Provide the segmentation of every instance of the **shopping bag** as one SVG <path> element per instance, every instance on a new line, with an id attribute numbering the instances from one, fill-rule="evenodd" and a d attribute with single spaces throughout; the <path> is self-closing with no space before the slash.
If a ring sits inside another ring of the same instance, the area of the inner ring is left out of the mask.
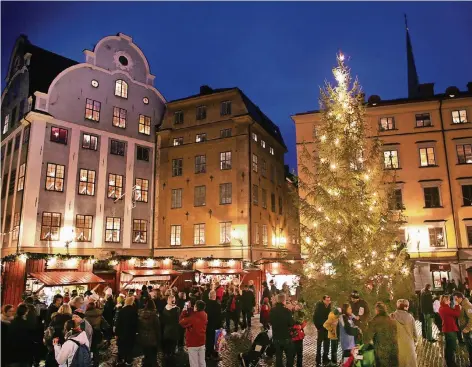
<path id="1" fill-rule="evenodd" d="M 226 349 L 226 334 L 227 334 L 225 329 L 219 329 L 215 331 L 215 350 L 218 354 Z"/>

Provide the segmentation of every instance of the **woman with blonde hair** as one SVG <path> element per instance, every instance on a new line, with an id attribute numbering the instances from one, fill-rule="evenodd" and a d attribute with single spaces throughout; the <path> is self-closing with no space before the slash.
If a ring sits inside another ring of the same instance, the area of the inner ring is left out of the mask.
<path id="1" fill-rule="evenodd" d="M 72 310 L 70 304 L 64 304 L 59 307 L 57 312 L 52 315 L 51 321 L 49 325 L 54 328 L 54 333 L 53 338 L 59 338 L 59 343 L 64 343 L 64 328 L 65 324 L 68 320 L 72 320 Z"/>
<path id="2" fill-rule="evenodd" d="M 396 322 L 397 328 L 398 355 L 399 357 L 399 366 L 406 367 L 417 367 L 417 357 L 415 345 L 417 341 L 418 337 L 413 316 L 408 312 L 409 306 L 409 301 L 405 299 L 398 299 L 396 305 L 397 310 L 389 316 Z"/>
<path id="3" fill-rule="evenodd" d="M 457 320 L 460 315 L 461 310 L 459 305 L 455 305 L 454 310 L 450 306 L 450 299 L 449 295 L 442 295 L 440 299 L 440 303 L 439 314 L 442 320 L 442 332 L 444 333 L 445 345 L 445 349 L 444 354 L 447 367 L 457 367 L 454 356 L 457 348 L 457 333 L 459 330 L 457 324 Z"/>

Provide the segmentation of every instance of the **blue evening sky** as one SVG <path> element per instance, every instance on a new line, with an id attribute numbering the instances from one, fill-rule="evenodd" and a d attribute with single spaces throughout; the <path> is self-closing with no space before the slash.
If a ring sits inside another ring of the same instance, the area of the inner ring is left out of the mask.
<path id="1" fill-rule="evenodd" d="M 405 97 L 407 92 L 404 18 L 402 14 L 407 12 L 420 82 L 436 82 L 436 92 L 443 92 L 447 86 L 456 85 L 462 90 L 472 78 L 472 3 L 444 2 L 335 2 L 329 3 L 313 2 L 76 2 L 1 2 L 1 70 L 3 87 L 10 54 L 16 38 L 21 33 L 27 34 L 34 44 L 78 61 L 84 61 L 83 50 L 90 49 L 103 37 L 121 32 L 131 36 L 148 58 L 152 73 L 156 75 L 155 85 L 168 100 L 184 97 L 198 92 L 200 85 L 207 84 L 214 88 L 238 86 L 280 127 L 289 150 L 284 160 L 292 167 L 296 167 L 295 130 L 290 115 L 318 108 L 318 91 L 324 80 L 331 77 L 331 69 L 335 62 L 335 55 L 339 48 L 351 58 L 350 65 L 354 74 L 358 75 L 367 95 L 378 94 L 384 99 Z"/>

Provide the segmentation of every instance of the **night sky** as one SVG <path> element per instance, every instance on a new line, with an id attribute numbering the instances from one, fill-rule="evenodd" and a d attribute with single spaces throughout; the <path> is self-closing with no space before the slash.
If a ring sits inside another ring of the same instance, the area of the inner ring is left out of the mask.
<path id="1" fill-rule="evenodd" d="M 301 3 L 263 2 L 186 3 L 70 2 L 29 3 L 25 2 L 1 2 L 1 56 L 2 90 L 11 51 L 18 35 L 24 33 L 36 45 L 78 61 L 84 62 L 83 49 L 91 49 L 103 37 L 121 32 L 131 36 L 147 57 L 154 75 L 156 87 L 168 101 L 197 93 L 200 85 L 207 84 L 215 88 L 239 86 L 281 129 L 289 150 L 285 160 L 292 168 L 296 166 L 295 127 L 289 115 L 318 108 L 318 90 L 326 78 L 331 79 L 331 69 L 335 62 L 335 54 L 340 49 L 351 58 L 350 65 L 354 74 L 358 75 L 367 95 L 378 94 L 384 99 L 407 97 L 404 13 L 408 13 L 408 19 L 420 82 L 435 82 L 436 92 L 443 92 L 447 86 L 455 85 L 464 91 L 467 82 L 472 81 L 472 3 L 393 2 L 333 3 L 305 2 Z"/>

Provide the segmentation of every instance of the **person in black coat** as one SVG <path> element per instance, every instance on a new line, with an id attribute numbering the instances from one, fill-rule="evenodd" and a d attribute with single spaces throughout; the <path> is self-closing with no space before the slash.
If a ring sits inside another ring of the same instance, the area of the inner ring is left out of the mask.
<path id="1" fill-rule="evenodd" d="M 134 297 L 127 297 L 125 301 L 125 306 L 120 311 L 116 320 L 115 327 L 115 332 L 118 349 L 118 358 L 119 362 L 123 361 L 127 364 L 132 364 L 132 353 L 136 340 L 137 326 L 138 322 L 137 307 L 133 306 L 134 302 Z"/>
<path id="2" fill-rule="evenodd" d="M 170 366 L 173 365 L 175 353 L 175 351 L 179 337 L 180 331 L 179 316 L 180 318 L 180 308 L 176 306 L 176 301 L 175 296 L 171 295 L 172 296 L 168 296 L 167 304 L 163 311 L 161 320 L 163 325 L 163 347 L 164 357 L 167 362 L 166 364 Z"/>
<path id="3" fill-rule="evenodd" d="M 285 307 L 286 300 L 286 296 L 283 292 L 277 295 L 277 302 L 270 312 L 270 318 L 272 326 L 273 335 L 272 339 L 275 347 L 276 363 L 276 367 L 283 367 L 283 354 L 285 351 L 286 359 L 286 367 L 292 367 L 294 363 L 294 346 L 291 339 L 291 334 L 290 332 L 295 323 L 291 311 Z"/>
<path id="4" fill-rule="evenodd" d="M 420 311 L 422 315 L 424 321 L 422 324 L 422 331 L 424 336 L 428 341 L 433 342 L 437 341 L 433 339 L 432 330 L 432 324 L 434 317 L 433 301 L 433 297 L 431 291 L 431 284 L 426 284 L 424 288 L 421 292 L 420 299 Z"/>
<path id="5" fill-rule="evenodd" d="M 58 311 L 63 302 L 63 296 L 59 294 L 56 294 L 53 299 L 53 301 L 49 306 L 47 311 L 47 315 L 45 321 L 45 325 L 49 325 L 52 315 Z"/>
<path id="6" fill-rule="evenodd" d="M 178 294 L 178 298 L 177 298 L 176 303 L 177 307 L 180 309 L 181 313 L 187 301 L 186 298 L 186 293 L 184 292 L 179 292 Z M 177 343 L 177 345 L 179 349 L 183 349 L 185 342 L 185 329 L 179 325 L 179 337 Z"/>
<path id="7" fill-rule="evenodd" d="M 201 299 L 202 299 L 206 304 L 209 299 L 209 294 L 211 290 L 211 283 L 210 285 L 209 283 L 205 285 L 205 288 L 202 293 Z"/>
<path id="8" fill-rule="evenodd" d="M 28 306 L 22 303 L 18 306 L 15 317 L 9 326 L 8 331 L 8 340 L 7 340 L 9 355 L 9 362 L 17 367 L 31 367 L 33 363 L 33 348 L 32 329 L 30 324 L 27 320 Z"/>
<path id="9" fill-rule="evenodd" d="M 215 332 L 222 327 L 222 313 L 221 306 L 216 300 L 216 291 L 213 290 L 209 292 L 209 299 L 206 304 L 205 311 L 207 313 L 208 321 L 206 331 L 206 354 L 208 358 L 218 359 L 218 356 L 214 349 L 215 341 Z"/>
<path id="10" fill-rule="evenodd" d="M 264 298 L 268 298 L 270 302 L 271 301 L 271 297 L 272 295 L 270 290 L 266 281 L 265 280 L 262 284 L 263 288 L 261 300 L 261 306 L 263 303 Z"/>
<path id="11" fill-rule="evenodd" d="M 248 285 L 244 285 L 241 298 L 241 308 L 243 320 L 242 323 L 242 329 L 251 328 L 251 319 L 253 315 L 253 311 L 256 302 L 254 293 L 249 289 Z"/>
<path id="12" fill-rule="evenodd" d="M 329 295 L 324 295 L 322 301 L 317 302 L 313 316 L 313 322 L 317 330 L 317 337 L 316 360 L 316 364 L 317 366 L 321 365 L 322 360 L 324 365 L 329 363 L 328 354 L 329 354 L 330 340 L 328 337 L 328 330 L 322 325 L 327 321 L 329 314 L 332 310 L 331 305 L 331 299 Z M 335 361 L 336 357 L 337 350 L 333 350 L 334 344 L 331 345 L 332 349 L 331 352 L 332 360 Z M 323 356 L 321 356 L 321 348 L 323 345 Z"/>
<path id="13" fill-rule="evenodd" d="M 231 319 L 235 326 L 234 332 L 238 332 L 240 322 L 241 304 L 241 297 L 237 288 L 235 288 L 229 296 L 225 307 L 226 313 L 226 327 L 228 334 L 230 331 L 230 325 Z"/>

